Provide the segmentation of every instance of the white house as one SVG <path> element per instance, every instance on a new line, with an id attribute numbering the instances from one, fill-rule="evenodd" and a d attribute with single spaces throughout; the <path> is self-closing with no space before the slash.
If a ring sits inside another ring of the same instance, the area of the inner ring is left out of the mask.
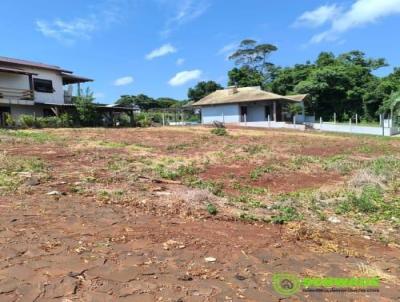
<path id="1" fill-rule="evenodd" d="M 37 116 L 45 116 L 54 115 L 60 107 L 72 106 L 72 84 L 78 84 L 77 91 L 80 92 L 80 83 L 93 81 L 91 79 L 74 75 L 72 71 L 66 70 L 56 66 L 35 62 L 5 57 L 0 57 L 0 127 L 4 122 L 4 114 L 9 113 L 16 120 L 20 114 L 34 114 Z"/>
<path id="2" fill-rule="evenodd" d="M 260 127 L 284 127 L 291 128 L 294 122 L 300 124 L 304 123 L 306 119 L 304 112 L 304 101 L 307 95 L 301 95 L 283 96 L 262 90 L 260 87 L 244 87 L 242 88 L 230 87 L 226 89 L 216 91 L 193 104 L 194 107 L 201 107 L 202 124 L 210 124 L 216 121 L 231 124 Z M 288 110 L 288 104 L 299 104 L 302 109 L 302 113 L 296 115 L 294 120 L 292 115 Z"/>

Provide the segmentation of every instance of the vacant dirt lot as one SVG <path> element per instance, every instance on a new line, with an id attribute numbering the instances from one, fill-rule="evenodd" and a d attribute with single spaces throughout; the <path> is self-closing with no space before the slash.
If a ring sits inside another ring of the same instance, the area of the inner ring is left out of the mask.
<path id="1" fill-rule="evenodd" d="M 218 136 L 210 133 L 210 128 L 188 128 L 110 129 L 66 129 L 23 131 L 0 131 L 0 301 L 281 301 L 400 301 L 400 140 L 394 139 L 280 131 L 228 129 L 228 135 Z M 379 292 L 337 293 L 300 292 L 290 297 L 281 297 L 272 287 L 272 274 L 286 272 L 302 277 L 380 277 Z"/>

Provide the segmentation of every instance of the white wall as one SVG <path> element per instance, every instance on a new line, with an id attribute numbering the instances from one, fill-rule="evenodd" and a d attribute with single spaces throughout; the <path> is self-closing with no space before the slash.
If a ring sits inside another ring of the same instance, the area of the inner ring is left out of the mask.
<path id="1" fill-rule="evenodd" d="M 228 123 L 236 123 L 240 122 L 240 112 L 238 104 L 227 104 L 229 105 L 224 105 L 206 106 L 201 108 L 202 122 L 204 124 L 209 124 L 215 122 L 213 121 L 218 121 Z"/>
<path id="2" fill-rule="evenodd" d="M 38 92 L 34 91 L 34 101 L 41 103 L 51 103 L 64 104 L 64 92 L 62 82 L 62 77 L 58 71 L 53 71 L 49 70 L 39 69 L 24 67 L 23 69 L 30 72 L 39 74 L 37 76 L 33 76 L 33 78 L 37 78 L 44 79 L 52 81 L 55 92 L 53 93 L 48 93 Z M 29 89 L 29 81 L 28 76 L 9 73 L 0 73 L 0 87 L 8 88 L 21 89 Z"/>
<path id="3" fill-rule="evenodd" d="M 318 130 L 332 132 L 338 132 L 358 134 L 383 135 L 383 131 L 385 136 L 390 136 L 396 134 L 398 130 L 395 128 L 390 128 L 386 127 L 384 128 L 377 126 L 376 127 L 372 126 L 361 126 L 353 124 L 351 126 L 348 124 L 343 124 L 325 123 L 319 124 L 321 123 L 314 123 L 313 128 Z"/>
<path id="4" fill-rule="evenodd" d="M 56 71 L 36 69 L 32 69 L 28 71 L 34 72 L 38 74 L 37 76 L 33 76 L 33 78 L 37 78 L 44 79 L 52 81 L 55 92 L 53 93 L 34 92 L 35 98 L 35 102 L 46 103 L 51 103 L 64 104 L 64 91 L 62 83 L 62 78 L 60 74 Z"/>
<path id="5" fill-rule="evenodd" d="M 6 73 L 0 72 L 0 89 L 2 88 L 23 89 L 29 89 L 29 83 L 28 76 L 24 75 L 14 74 L 10 73 Z"/>

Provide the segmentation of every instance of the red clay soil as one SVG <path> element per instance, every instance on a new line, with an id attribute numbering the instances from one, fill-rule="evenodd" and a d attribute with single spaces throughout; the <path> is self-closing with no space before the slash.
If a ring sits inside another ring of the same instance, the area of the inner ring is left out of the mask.
<path id="1" fill-rule="evenodd" d="M 253 186 L 254 185 L 258 187 L 263 187 L 267 188 L 270 192 L 275 193 L 284 193 L 293 192 L 302 189 L 314 189 L 318 188 L 322 186 L 327 186 L 337 184 L 341 182 L 343 178 L 340 174 L 336 173 L 329 173 L 325 171 L 322 173 L 312 174 L 301 172 L 294 172 L 288 173 L 284 175 L 265 175 L 258 180 L 253 182 Z"/>
<path id="2" fill-rule="evenodd" d="M 249 163 L 243 165 L 234 165 L 230 166 L 216 165 L 209 167 L 199 175 L 201 179 L 222 182 L 224 185 L 224 191 L 237 195 L 238 191 L 231 188 L 230 184 L 234 181 L 244 185 L 249 185 L 261 188 L 266 188 L 272 193 L 286 193 L 296 191 L 302 189 L 313 189 L 325 186 L 333 185 L 342 182 L 343 178 L 340 174 L 332 172 L 320 171 L 316 171 L 312 173 L 307 173 L 299 171 L 292 171 L 285 173 L 266 173 L 262 175 L 256 180 L 251 180 L 250 175 L 253 170 L 260 166 Z"/>
<path id="3" fill-rule="evenodd" d="M 93 135 L 89 132 L 64 130 L 71 138 L 71 144 L 60 146 L 52 143 L 40 144 L 8 143 L 0 141 L 1 149 L 17 156 L 38 156 L 49 166 L 49 177 L 31 186 L 24 185 L 16 192 L 0 196 L 0 301 L 70 302 L 75 301 L 95 302 L 110 301 L 176 301 L 396 301 L 400 299 L 398 287 L 400 272 L 399 248 L 387 246 L 380 242 L 340 231 L 338 227 L 328 224 L 318 231 L 297 225 L 281 226 L 267 224 L 248 224 L 237 221 L 224 221 L 221 216 L 204 215 L 201 219 L 189 213 L 185 215 L 168 207 L 169 189 L 167 185 L 156 199 L 154 192 L 158 192 L 160 184 L 149 182 L 144 186 L 137 180 L 126 179 L 114 172 L 107 170 L 107 163 L 114 155 L 129 156 L 122 148 L 107 149 L 89 148 L 77 152 L 71 147 L 73 139 Z M 272 289 L 272 274 L 286 272 L 302 276 L 352 277 L 378 274 L 383 280 L 378 292 L 328 293 L 301 291 L 289 298 L 282 297 Z M 69 190 L 75 183 L 82 181 L 82 176 L 94 176 L 96 183 L 91 186 L 123 187 L 127 199 L 125 203 L 103 203 L 95 192 L 81 193 Z M 143 142 L 150 134 L 146 131 L 120 130 L 94 134 L 95 139 L 115 140 L 115 135 L 132 143 Z M 294 183 L 301 176 L 297 173 L 284 184 Z M 163 138 L 156 138 L 154 146 L 160 144 Z M 243 175 L 248 173 L 250 168 L 244 167 Z M 57 189 L 59 194 L 47 195 Z M 279 184 L 270 183 L 271 188 Z"/>

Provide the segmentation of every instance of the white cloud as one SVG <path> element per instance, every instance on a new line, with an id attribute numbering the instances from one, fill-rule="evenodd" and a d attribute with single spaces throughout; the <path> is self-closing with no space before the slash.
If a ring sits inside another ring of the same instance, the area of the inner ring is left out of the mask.
<path id="1" fill-rule="evenodd" d="M 171 53 L 174 53 L 178 50 L 170 44 L 169 43 L 161 46 L 160 48 L 156 49 L 155 49 L 148 54 L 146 55 L 146 59 L 149 60 L 151 60 L 155 58 L 167 55 Z"/>
<path id="2" fill-rule="evenodd" d="M 168 83 L 172 86 L 178 86 L 183 85 L 188 82 L 194 80 L 198 79 L 201 77 L 202 73 L 202 71 L 197 69 L 195 70 L 187 71 L 183 71 L 178 73 L 172 78 L 170 79 Z"/>
<path id="3" fill-rule="evenodd" d="M 68 44 L 72 44 L 78 39 L 89 39 L 91 34 L 98 28 L 94 19 L 88 18 L 90 19 L 76 19 L 68 22 L 58 19 L 52 22 L 50 22 L 39 20 L 36 21 L 36 26 L 37 30 L 47 37 L 53 38 L 61 42 Z"/>
<path id="4" fill-rule="evenodd" d="M 368 24 L 376 22 L 383 18 L 391 15 L 400 14 L 400 0 L 356 0 L 347 11 L 342 10 L 337 16 L 330 21 L 330 28 L 327 30 L 315 35 L 311 38 L 310 43 L 317 43 L 335 41 L 339 39 L 340 35 L 354 28 L 364 26 Z"/>
<path id="5" fill-rule="evenodd" d="M 176 61 L 176 65 L 180 66 L 184 64 L 185 63 L 185 59 L 183 58 L 178 58 Z"/>
<path id="6" fill-rule="evenodd" d="M 331 5 L 325 5 L 318 8 L 312 11 L 307 11 L 302 14 L 295 22 L 295 26 L 308 26 L 315 27 L 320 26 L 332 20 L 339 15 L 342 9 L 335 4 Z"/>
<path id="7" fill-rule="evenodd" d="M 123 86 L 133 83 L 134 80 L 132 76 L 125 76 L 120 78 L 119 78 L 114 81 L 114 85 L 117 86 Z"/>
<path id="8" fill-rule="evenodd" d="M 174 4 L 172 16 L 168 19 L 165 25 L 164 30 L 160 33 L 164 36 L 167 36 L 175 29 L 191 21 L 196 19 L 202 15 L 206 12 L 210 5 L 208 0 L 177 0 L 170 3 Z M 163 1 L 164 3 L 168 3 L 168 1 Z"/>
<path id="9" fill-rule="evenodd" d="M 106 28 L 114 23 L 119 22 L 122 10 L 122 5 L 125 3 L 121 0 L 104 0 L 96 3 L 96 6 L 91 8 L 92 13 L 86 16 L 82 17 L 73 18 L 69 20 L 64 20 L 60 18 L 56 18 L 53 20 L 35 20 L 36 31 L 37 30 L 46 37 L 54 39 L 66 45 L 72 45 L 78 40 L 86 39 L 86 40 L 91 38 L 94 32 Z"/>

